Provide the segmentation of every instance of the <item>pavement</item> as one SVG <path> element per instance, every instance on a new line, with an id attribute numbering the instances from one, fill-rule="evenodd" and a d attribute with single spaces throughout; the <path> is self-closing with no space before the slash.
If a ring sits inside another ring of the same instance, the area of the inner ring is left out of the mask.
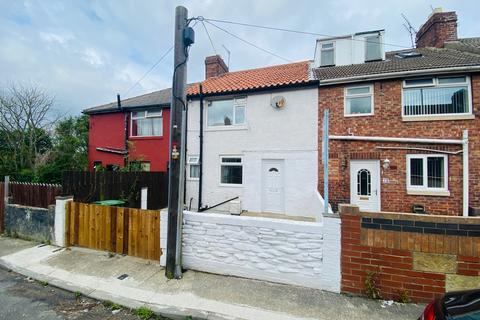
<path id="1" fill-rule="evenodd" d="M 416 319 L 423 309 L 424 305 L 391 303 L 300 287 L 205 273 L 190 270 L 185 272 L 182 280 L 169 280 L 164 277 L 164 270 L 155 262 L 126 256 L 114 255 L 102 252 L 79 248 L 62 248 L 46 245 L 38 245 L 16 239 L 0 237 L 0 265 L 31 278 L 50 283 L 48 285 L 75 292 L 81 292 L 84 296 L 99 300 L 109 300 L 128 308 L 136 308 L 144 306 L 163 316 L 173 319 L 242 319 L 250 320 L 267 319 L 281 320 L 286 319 L 360 319 L 387 319 L 391 320 L 404 319 Z M 128 275 L 122 281 L 118 278 L 123 275 Z"/>

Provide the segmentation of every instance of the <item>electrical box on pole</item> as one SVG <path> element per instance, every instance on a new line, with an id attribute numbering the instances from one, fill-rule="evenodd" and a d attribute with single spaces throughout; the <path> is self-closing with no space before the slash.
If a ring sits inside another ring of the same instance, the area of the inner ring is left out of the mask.
<path id="1" fill-rule="evenodd" d="M 184 206 L 183 201 L 184 185 L 186 130 L 185 115 L 187 106 L 186 95 L 188 48 L 194 41 L 194 32 L 192 28 L 188 27 L 188 12 L 186 8 L 182 6 L 177 6 L 175 13 L 175 25 L 174 64 L 171 107 L 170 118 L 170 145 L 169 170 L 168 213 L 167 249 L 166 256 L 166 276 L 170 279 L 174 278 L 178 279 L 182 277 L 181 260 L 182 217 Z"/>

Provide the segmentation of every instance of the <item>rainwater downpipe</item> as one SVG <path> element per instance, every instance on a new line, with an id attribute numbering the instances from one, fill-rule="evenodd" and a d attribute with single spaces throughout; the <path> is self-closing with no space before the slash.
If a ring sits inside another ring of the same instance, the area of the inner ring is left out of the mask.
<path id="1" fill-rule="evenodd" d="M 203 171 L 203 149 L 204 127 L 203 129 L 204 121 L 204 102 L 203 89 L 201 84 L 199 85 L 200 101 L 200 120 L 199 127 L 200 125 L 199 140 L 199 177 L 198 200 L 198 211 L 201 211 L 202 205 Z"/>
<path id="2" fill-rule="evenodd" d="M 463 133 L 462 137 L 463 157 L 463 216 L 466 217 L 469 215 L 469 160 L 468 137 L 468 130 L 464 130 Z"/>

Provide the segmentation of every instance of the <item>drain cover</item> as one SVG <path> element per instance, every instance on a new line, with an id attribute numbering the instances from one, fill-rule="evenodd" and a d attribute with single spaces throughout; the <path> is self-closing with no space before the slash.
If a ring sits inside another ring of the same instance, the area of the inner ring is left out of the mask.
<path id="1" fill-rule="evenodd" d="M 128 274 L 122 274 L 122 275 L 117 278 L 117 279 L 122 280 L 126 279 L 128 276 Z"/>

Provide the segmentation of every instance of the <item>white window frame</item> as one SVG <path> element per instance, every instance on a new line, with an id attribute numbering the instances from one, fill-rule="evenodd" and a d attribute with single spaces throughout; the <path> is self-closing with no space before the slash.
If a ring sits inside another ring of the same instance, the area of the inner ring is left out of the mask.
<path id="1" fill-rule="evenodd" d="M 324 67 L 335 66 L 336 64 L 336 46 L 335 41 L 330 41 L 326 42 L 320 43 L 320 67 Z M 333 52 L 333 64 L 330 64 L 326 65 L 322 64 L 322 52 L 324 51 L 323 46 L 325 44 L 332 44 L 332 48 L 325 49 L 325 51 L 332 50 Z"/>
<path id="2" fill-rule="evenodd" d="M 207 101 L 207 108 L 205 108 L 205 119 L 206 123 L 205 124 L 207 130 L 224 129 L 228 129 L 245 128 L 247 124 L 247 96 L 238 97 L 227 99 L 221 99 L 211 100 Z M 232 124 L 230 125 L 213 126 L 209 125 L 208 116 L 208 109 L 211 103 L 221 101 L 230 101 L 233 100 L 232 110 L 233 114 Z M 239 124 L 236 123 L 236 118 L 235 111 L 236 107 L 244 107 L 244 122 Z"/>
<path id="3" fill-rule="evenodd" d="M 243 156 L 241 155 L 220 155 L 219 160 L 219 184 L 220 186 L 229 187 L 243 187 L 244 176 L 243 175 L 244 170 L 243 160 Z M 242 183 L 240 184 L 224 183 L 222 183 L 222 166 L 242 166 Z M 227 163 L 229 162 L 224 163 L 223 160 L 225 158 L 239 158 L 241 162 L 235 162 Z"/>
<path id="4" fill-rule="evenodd" d="M 200 164 L 199 160 L 199 156 L 195 155 L 192 155 L 187 157 L 188 171 L 188 179 L 191 180 L 199 180 L 199 177 L 192 177 L 191 175 L 191 171 L 190 167 L 193 165 L 199 166 Z"/>
<path id="5" fill-rule="evenodd" d="M 150 137 L 163 137 L 164 130 L 163 125 L 163 109 L 160 109 L 160 115 L 156 114 L 149 116 L 148 114 L 148 110 L 145 110 L 131 111 L 130 116 L 130 137 L 137 137 L 141 138 Z M 161 118 L 162 120 L 162 128 L 161 133 L 160 135 L 144 136 L 133 135 L 133 121 L 135 120 L 146 119 L 149 118 Z M 133 116 L 134 112 L 145 112 L 145 116 L 141 117 L 135 117 Z M 158 111 L 157 111 L 153 113 L 158 113 Z"/>
<path id="6" fill-rule="evenodd" d="M 466 75 L 443 75 L 445 76 L 431 77 L 425 77 L 405 79 L 402 81 L 401 102 L 401 109 L 402 119 L 405 121 L 412 121 L 435 120 L 457 120 L 474 119 L 473 109 L 471 84 L 471 80 L 470 76 Z M 416 115 L 405 115 L 404 96 L 404 90 L 414 88 L 430 88 L 455 87 L 462 84 L 467 85 L 468 97 L 468 106 L 469 112 L 463 113 L 434 114 Z M 451 78 L 454 77 L 465 77 L 466 82 L 461 82 L 449 84 L 439 84 L 438 79 L 447 78 Z M 411 80 L 415 80 L 417 79 L 433 79 L 432 84 L 422 85 L 407 85 L 405 81 Z"/>
<path id="7" fill-rule="evenodd" d="M 344 116 L 347 117 L 355 117 L 370 116 L 374 115 L 374 85 L 372 84 L 368 84 L 366 85 L 362 85 L 348 86 L 344 88 Z M 371 112 L 369 113 L 355 114 L 351 114 L 347 113 L 347 98 L 356 98 L 367 97 L 370 96 L 371 98 Z M 349 94 L 347 94 L 348 90 L 348 89 L 363 88 L 365 87 L 369 87 L 371 93 L 347 95 Z"/>
<path id="8" fill-rule="evenodd" d="M 448 196 L 450 195 L 448 187 L 449 176 L 448 175 L 448 156 L 444 154 L 408 154 L 406 157 L 406 186 L 408 194 L 419 195 L 429 195 Z M 428 163 L 427 159 L 431 157 L 440 157 L 444 159 L 444 167 L 443 171 L 444 177 L 444 188 L 436 188 L 428 187 Z M 411 178 L 410 174 L 411 170 L 411 159 L 422 159 L 423 169 L 423 185 L 421 186 L 411 185 Z"/>

